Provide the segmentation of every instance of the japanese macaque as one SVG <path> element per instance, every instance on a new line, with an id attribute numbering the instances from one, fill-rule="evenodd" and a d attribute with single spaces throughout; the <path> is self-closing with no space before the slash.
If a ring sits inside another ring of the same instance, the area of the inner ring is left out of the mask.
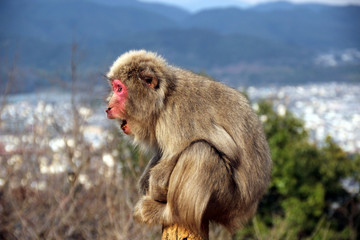
<path id="1" fill-rule="evenodd" d="M 258 203 L 267 188 L 270 178 L 272 164 L 268 146 L 262 127 L 246 98 L 239 92 L 218 82 L 171 65 L 155 53 L 142 50 L 126 52 L 116 60 L 107 74 L 112 90 L 108 99 L 107 118 L 118 119 L 124 133 L 133 137 L 134 142 L 152 150 L 155 154 L 148 164 L 139 182 L 139 189 L 143 195 L 134 210 L 134 219 L 147 224 L 160 224 L 164 226 L 179 224 L 207 239 L 209 221 L 221 224 L 231 231 L 240 227 L 255 214 Z"/>

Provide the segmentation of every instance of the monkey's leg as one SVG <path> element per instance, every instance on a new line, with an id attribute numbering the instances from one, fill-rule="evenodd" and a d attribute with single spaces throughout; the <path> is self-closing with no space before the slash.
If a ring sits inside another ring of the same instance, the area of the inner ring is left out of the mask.
<path id="1" fill-rule="evenodd" d="M 225 162 L 217 150 L 205 141 L 198 141 L 189 146 L 181 155 L 171 175 L 168 190 L 168 203 L 169 211 L 165 213 L 172 215 L 168 218 L 192 231 L 200 234 L 205 239 L 207 239 L 208 231 L 208 225 L 210 220 L 216 220 L 224 215 L 228 215 L 228 209 L 233 208 L 234 196 L 236 200 L 236 187 L 235 183 L 232 179 L 230 168 L 226 166 Z"/>
<path id="2" fill-rule="evenodd" d="M 168 186 L 167 201 L 162 203 L 153 199 L 152 196 L 146 196 L 136 205 L 135 217 L 142 222 L 150 224 L 161 224 L 167 226 L 177 224 L 183 226 L 191 231 L 199 234 L 207 240 L 209 220 L 213 220 L 217 216 L 220 218 L 227 213 L 227 208 L 231 206 L 235 192 L 235 185 L 232 180 L 230 171 L 217 151 L 210 146 L 207 142 L 200 141 L 194 143 L 184 150 L 178 159 L 174 168 L 171 174 Z M 166 168 L 166 161 L 161 160 L 153 169 L 157 169 L 162 165 L 162 170 L 166 169 L 171 172 L 171 168 Z M 152 170 L 151 174 L 160 174 Z"/>
<path id="3" fill-rule="evenodd" d="M 208 220 L 205 215 L 208 204 L 213 193 L 214 185 L 215 181 L 211 178 L 216 178 L 216 165 L 214 163 L 218 157 L 208 143 L 200 141 L 192 144 L 181 154 L 170 178 L 168 193 L 168 203 L 172 217 L 178 223 L 193 231 L 195 231 L 203 235 L 207 235 L 208 227 Z"/>

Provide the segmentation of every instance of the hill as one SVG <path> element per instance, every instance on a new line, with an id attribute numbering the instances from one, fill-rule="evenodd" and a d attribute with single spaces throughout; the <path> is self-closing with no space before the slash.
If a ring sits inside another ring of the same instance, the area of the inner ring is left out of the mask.
<path id="1" fill-rule="evenodd" d="M 248 10 L 233 8 L 207 10 L 193 15 L 186 19 L 185 25 L 193 27 L 208 29 L 225 34 L 230 34 L 239 33 L 293 44 L 316 49 L 322 49 L 360 47 L 360 29 L 354 22 L 360 22 L 360 7 L 353 6 L 345 7 L 338 7 L 307 5 L 301 6 L 289 4 L 281 5 L 274 3 L 272 4 L 267 4 L 263 7 L 259 6 Z"/>
<path id="2" fill-rule="evenodd" d="M 314 59 L 320 54 L 347 49 L 360 49 L 360 29 L 354 22 L 360 22 L 360 7 L 355 6 L 339 7 L 312 4 L 298 5 L 282 2 L 264 4 L 249 9 L 227 8 L 206 10 L 196 13 L 190 13 L 182 9 L 166 5 L 126 0 L 116 1 L 82 0 L 3 0 L 0 3 L 0 56 L 2 60 L 10 62 L 17 55 L 17 68 L 30 79 L 25 89 L 32 89 L 46 83 L 39 76 L 38 72 L 57 74 L 69 65 L 71 54 L 71 43 L 76 42 L 79 47 L 79 51 L 86 54 L 81 59 L 80 69 L 82 73 L 104 72 L 114 59 L 123 52 L 133 48 L 144 48 L 162 53 L 171 63 L 185 67 L 195 71 L 205 71 L 217 78 L 234 86 L 245 83 L 257 84 L 272 83 L 297 83 L 303 81 L 325 81 L 328 76 L 328 72 L 332 72 L 330 80 L 347 81 L 359 81 L 358 65 L 354 66 L 352 61 L 344 67 L 328 70 L 314 66 Z M 8 69 L 2 66 L 0 74 L 4 77 Z M 314 74 L 311 78 L 303 76 Z M 65 72 L 62 77 L 67 81 Z"/>

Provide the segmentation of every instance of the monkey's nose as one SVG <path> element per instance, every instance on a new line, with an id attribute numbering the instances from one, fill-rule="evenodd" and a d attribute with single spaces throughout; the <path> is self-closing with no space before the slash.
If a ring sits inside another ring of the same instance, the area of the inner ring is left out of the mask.
<path id="1" fill-rule="evenodd" d="M 110 107 L 105 110 L 107 114 L 111 109 Z"/>

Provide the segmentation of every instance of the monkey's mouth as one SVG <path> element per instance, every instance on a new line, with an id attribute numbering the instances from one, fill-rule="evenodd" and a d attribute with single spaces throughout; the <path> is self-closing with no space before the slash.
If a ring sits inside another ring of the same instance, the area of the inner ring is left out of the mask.
<path id="1" fill-rule="evenodd" d="M 129 126 L 127 122 L 127 120 L 122 120 L 121 124 L 121 128 L 125 134 L 130 134 L 130 130 Z"/>
<path id="2" fill-rule="evenodd" d="M 121 129 L 124 131 L 127 125 L 127 121 L 126 120 L 122 120 L 121 125 Z"/>

